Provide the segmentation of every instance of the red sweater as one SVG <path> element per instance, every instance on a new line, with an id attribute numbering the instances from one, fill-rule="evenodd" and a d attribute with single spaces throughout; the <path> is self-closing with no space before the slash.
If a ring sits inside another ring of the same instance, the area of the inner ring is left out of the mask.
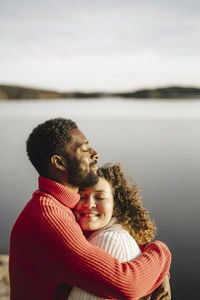
<path id="1" fill-rule="evenodd" d="M 50 179 L 39 177 L 39 189 L 34 193 L 32 198 L 25 207 L 14 224 L 11 234 L 10 247 L 10 261 L 9 265 L 11 293 L 11 300 L 43 300 L 52 299 L 59 285 L 63 283 L 69 286 L 77 286 L 101 297 L 107 298 L 128 299 L 135 299 L 151 293 L 154 289 L 158 287 L 169 270 L 171 259 L 170 253 L 166 245 L 161 242 L 156 241 L 146 246 L 142 255 L 138 258 L 131 262 L 124 263 L 120 263 L 104 251 L 90 244 L 85 238 L 71 210 L 79 200 L 79 195 L 71 192 L 62 185 Z M 67 294 L 65 294 L 65 299 L 67 299 Z"/>

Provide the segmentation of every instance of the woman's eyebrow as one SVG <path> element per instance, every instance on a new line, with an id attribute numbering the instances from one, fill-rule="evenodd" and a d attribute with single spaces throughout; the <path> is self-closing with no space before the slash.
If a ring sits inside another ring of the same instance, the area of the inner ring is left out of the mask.
<path id="1" fill-rule="evenodd" d="M 96 190 L 93 192 L 97 193 L 101 192 L 102 193 L 106 193 L 106 191 L 104 190 Z M 79 192 L 85 192 L 87 188 L 83 189 L 85 188 L 81 189 L 80 188 Z"/>

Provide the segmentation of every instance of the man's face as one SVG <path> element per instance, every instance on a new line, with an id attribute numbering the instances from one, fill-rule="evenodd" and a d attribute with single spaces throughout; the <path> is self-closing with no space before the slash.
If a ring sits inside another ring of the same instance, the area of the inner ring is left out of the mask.
<path id="1" fill-rule="evenodd" d="M 71 131 L 72 142 L 67 145 L 65 157 L 67 165 L 68 175 L 68 182 L 73 186 L 82 187 L 95 185 L 98 181 L 97 170 L 97 163 L 98 155 L 96 151 L 89 147 L 88 141 L 82 132 L 78 128 Z"/>

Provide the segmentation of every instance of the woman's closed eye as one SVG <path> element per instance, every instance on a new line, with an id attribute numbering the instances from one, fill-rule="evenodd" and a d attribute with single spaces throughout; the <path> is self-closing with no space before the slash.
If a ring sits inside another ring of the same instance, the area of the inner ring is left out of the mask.
<path id="1" fill-rule="evenodd" d="M 97 195 L 96 194 L 95 199 L 99 200 L 103 200 L 107 198 L 106 197 L 105 195 Z"/>

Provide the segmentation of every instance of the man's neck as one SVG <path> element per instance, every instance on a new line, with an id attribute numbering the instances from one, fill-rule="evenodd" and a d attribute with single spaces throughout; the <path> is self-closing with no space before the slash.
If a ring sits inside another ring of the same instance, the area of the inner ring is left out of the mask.
<path id="1" fill-rule="evenodd" d="M 66 187 L 66 188 L 72 192 L 77 194 L 79 189 L 79 187 L 76 187 L 69 184 L 70 183 L 65 180 L 57 176 L 58 177 L 54 176 L 49 176 L 46 178 L 48 178 L 59 183 L 60 184 L 61 184 Z"/>

